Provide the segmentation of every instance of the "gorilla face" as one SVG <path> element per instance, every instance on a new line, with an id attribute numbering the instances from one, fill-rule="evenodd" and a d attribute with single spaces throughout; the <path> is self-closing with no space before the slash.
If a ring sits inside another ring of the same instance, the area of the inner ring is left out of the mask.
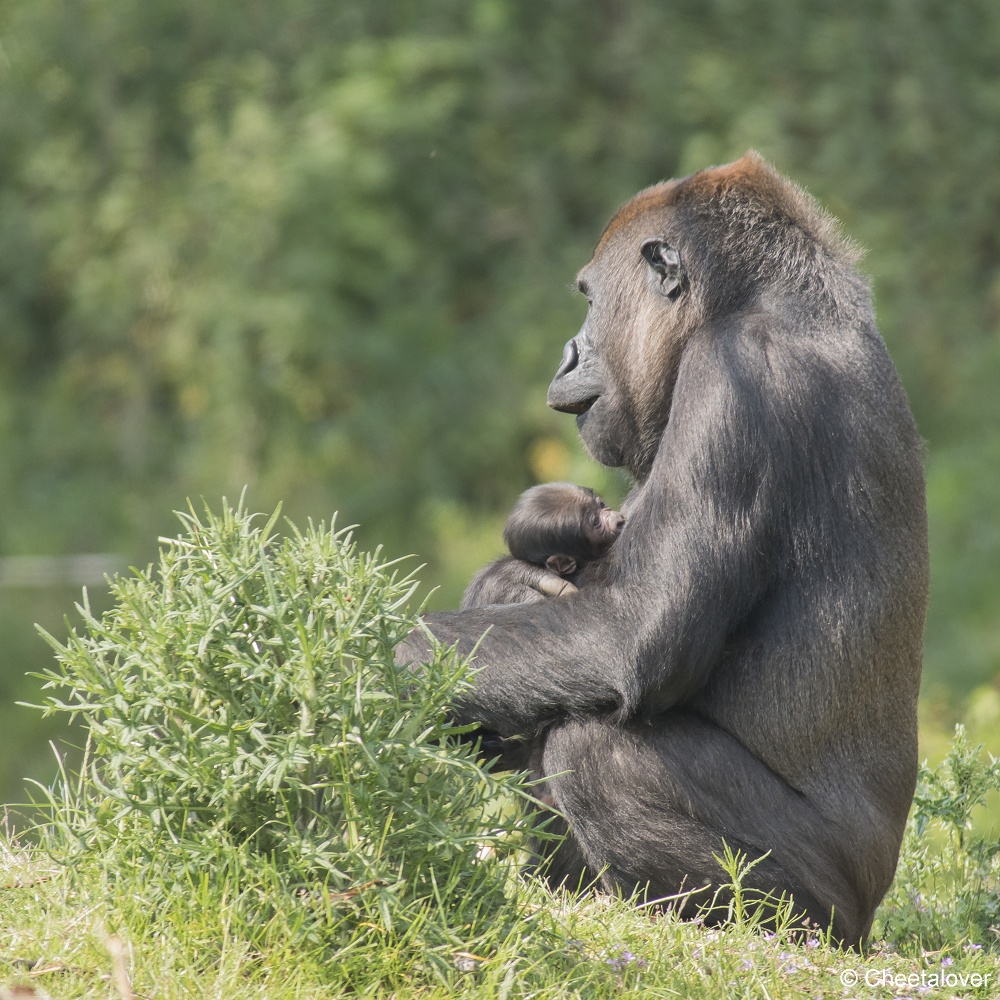
<path id="1" fill-rule="evenodd" d="M 662 235 L 669 227 L 671 212 L 665 207 L 671 188 L 663 184 L 639 197 L 645 205 L 660 209 L 636 219 L 627 205 L 609 225 L 590 263 L 578 274 L 577 287 L 588 300 L 588 314 L 580 333 L 566 344 L 561 362 L 548 391 L 547 404 L 558 411 L 574 413 L 586 450 L 602 465 L 625 468 L 638 480 L 646 478 L 669 414 L 670 400 L 681 350 L 692 323 L 688 307 L 688 279 L 676 239 Z"/>

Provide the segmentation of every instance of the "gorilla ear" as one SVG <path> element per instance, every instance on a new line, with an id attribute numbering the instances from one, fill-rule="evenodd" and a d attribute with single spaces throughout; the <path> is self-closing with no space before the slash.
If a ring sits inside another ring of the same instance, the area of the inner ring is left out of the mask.
<path id="1" fill-rule="evenodd" d="M 551 571 L 561 576 L 571 574 L 576 571 L 577 563 L 574 558 L 566 554 L 553 554 L 546 559 L 546 567 Z"/>
<path id="2" fill-rule="evenodd" d="M 663 240 L 656 239 L 645 242 L 641 249 L 642 255 L 659 277 L 659 292 L 671 299 L 676 299 L 683 289 L 685 282 L 685 273 L 679 252 Z"/>

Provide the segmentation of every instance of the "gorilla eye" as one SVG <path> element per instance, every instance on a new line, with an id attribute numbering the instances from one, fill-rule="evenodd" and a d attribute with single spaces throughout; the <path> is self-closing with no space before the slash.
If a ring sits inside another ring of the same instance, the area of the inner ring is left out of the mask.
<path id="1" fill-rule="evenodd" d="M 641 251 L 643 257 L 659 277 L 659 291 L 672 300 L 679 296 L 685 284 L 685 273 L 679 252 L 664 240 L 654 239 L 643 244 Z"/>

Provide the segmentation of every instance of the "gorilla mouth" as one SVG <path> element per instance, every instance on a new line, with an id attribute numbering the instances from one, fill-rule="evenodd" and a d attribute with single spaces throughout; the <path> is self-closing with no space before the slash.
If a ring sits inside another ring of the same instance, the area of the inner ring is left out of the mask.
<path id="1" fill-rule="evenodd" d="M 586 414 L 600 397 L 600 394 L 582 399 L 576 400 L 554 402 L 550 401 L 548 405 L 560 412 L 569 413 L 578 416 Z"/>
<path id="2" fill-rule="evenodd" d="M 587 422 L 589 413 L 596 402 L 600 397 L 595 396 L 579 404 L 579 409 L 575 409 L 575 421 L 578 429 L 581 433 L 584 427 Z"/>

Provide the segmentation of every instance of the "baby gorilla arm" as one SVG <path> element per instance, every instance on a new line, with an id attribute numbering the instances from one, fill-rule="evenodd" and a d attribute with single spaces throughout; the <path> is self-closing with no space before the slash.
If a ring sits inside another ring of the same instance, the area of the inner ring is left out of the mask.
<path id="1" fill-rule="evenodd" d="M 460 606 L 461 610 L 484 606 L 539 602 L 547 596 L 560 596 L 576 592 L 577 588 L 573 584 L 545 568 L 512 556 L 506 556 L 493 562 L 477 573 L 466 590 Z"/>

